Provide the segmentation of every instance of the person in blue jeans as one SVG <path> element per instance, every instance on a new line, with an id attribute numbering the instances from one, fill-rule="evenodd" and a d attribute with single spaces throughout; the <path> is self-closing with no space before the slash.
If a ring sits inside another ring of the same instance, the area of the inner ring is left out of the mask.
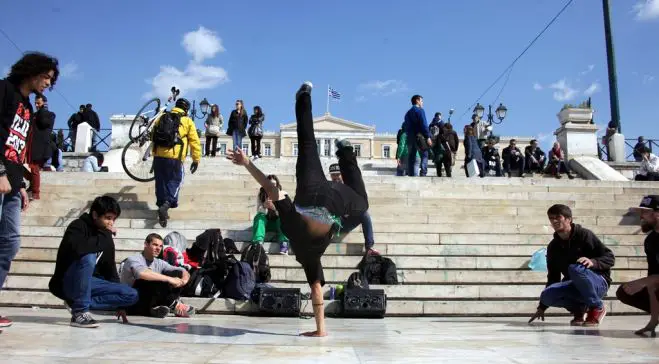
<path id="1" fill-rule="evenodd" d="M 414 95 L 411 99 L 412 106 L 405 115 L 404 128 L 407 138 L 408 157 L 407 168 L 408 176 L 419 176 L 420 172 L 418 168 L 414 167 L 419 165 L 416 161 L 416 157 L 418 148 L 417 143 L 417 135 L 421 134 L 426 140 L 428 147 L 432 147 L 432 142 L 428 124 L 423 106 L 423 98 L 419 95 Z M 424 170 L 424 151 L 419 151 L 421 158 L 421 169 Z M 427 160 L 428 156 L 426 150 L 425 159 L 425 169 L 427 173 Z"/>
<path id="2" fill-rule="evenodd" d="M 229 118 L 227 130 L 226 134 L 232 137 L 233 145 L 233 150 L 242 149 L 242 139 L 246 136 L 246 132 L 248 121 L 247 114 L 244 108 L 244 104 L 242 100 L 236 100 L 235 107 L 236 107 L 231 113 Z"/>
<path id="3" fill-rule="evenodd" d="M 615 263 L 614 253 L 600 241 L 592 231 L 573 223 L 571 210 L 567 205 L 557 204 L 549 208 L 547 214 L 551 224 L 555 231 L 553 240 L 549 244 L 547 248 L 547 284 L 540 296 L 540 303 L 536 312 L 529 321 L 530 323 L 539 318 L 544 321 L 544 313 L 548 307 L 558 307 L 565 308 L 575 316 L 569 323 L 573 326 L 597 326 L 601 323 L 607 312 L 603 300 L 612 282 L 610 272 Z"/>
<path id="4" fill-rule="evenodd" d="M 93 201 L 89 213 L 85 213 L 68 225 L 57 252 L 55 271 L 49 283 L 49 291 L 57 297 L 65 301 L 71 310 L 72 316 L 70 324 L 75 327 L 94 328 L 100 325 L 91 315 L 89 310 L 118 310 L 116 315 L 125 317 L 124 308 L 129 307 L 138 302 L 138 292 L 133 288 L 120 282 L 115 259 L 115 248 L 113 237 L 117 231 L 113 224 L 122 212 L 118 202 L 110 196 L 100 196 Z"/>
<path id="5" fill-rule="evenodd" d="M 373 248 L 374 244 L 374 238 L 372 222 L 370 215 L 367 210 L 360 218 L 346 219 L 341 218 L 342 228 L 345 233 L 348 233 L 353 230 L 358 226 L 361 225 L 364 238 L 365 253 L 369 255 L 379 255 L 379 252 Z M 339 164 L 336 163 L 329 166 L 329 172 L 332 182 L 343 183 L 343 180 Z"/>
<path id="6" fill-rule="evenodd" d="M 33 110 L 30 100 L 30 94 L 42 94 L 47 89 L 52 89 L 56 82 L 59 74 L 58 65 L 58 60 L 42 53 L 35 53 L 31 52 L 23 55 L 21 59 L 12 66 L 7 78 L 0 80 L 0 289 L 3 287 L 12 262 L 19 250 L 20 240 L 21 210 L 27 209 L 29 201 L 23 180 L 24 172 L 23 164 L 26 160 L 31 134 L 30 130 L 34 119 Z M 11 326 L 13 321 L 5 317 L 0 316 L 0 328 Z"/>

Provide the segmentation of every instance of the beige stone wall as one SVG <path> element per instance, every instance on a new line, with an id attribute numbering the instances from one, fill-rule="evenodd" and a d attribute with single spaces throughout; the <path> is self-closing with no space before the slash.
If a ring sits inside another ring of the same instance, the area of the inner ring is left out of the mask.
<path id="1" fill-rule="evenodd" d="M 360 145 L 360 157 L 363 158 L 370 158 L 371 156 L 371 140 L 369 139 L 349 139 L 350 143 L 354 146 L 356 145 Z"/>
<path id="2" fill-rule="evenodd" d="M 397 146 L 396 142 L 395 137 L 391 139 L 374 139 L 374 145 L 373 158 L 380 159 L 384 159 L 383 150 L 384 145 L 389 146 L 389 159 L 395 159 L 396 148 Z"/>

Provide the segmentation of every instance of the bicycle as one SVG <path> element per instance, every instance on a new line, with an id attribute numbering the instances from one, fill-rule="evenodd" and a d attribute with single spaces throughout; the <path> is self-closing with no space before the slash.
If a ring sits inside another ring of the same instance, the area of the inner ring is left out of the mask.
<path id="1" fill-rule="evenodd" d="M 129 129 L 129 141 L 123 149 L 121 157 L 122 165 L 125 172 L 134 180 L 140 182 L 149 182 L 154 180 L 155 176 L 153 172 L 153 159 L 151 153 L 151 137 L 154 121 L 164 114 L 171 102 L 175 101 L 180 93 L 180 90 L 172 86 L 171 95 L 161 110 L 161 100 L 157 97 L 147 101 L 136 114 Z"/>

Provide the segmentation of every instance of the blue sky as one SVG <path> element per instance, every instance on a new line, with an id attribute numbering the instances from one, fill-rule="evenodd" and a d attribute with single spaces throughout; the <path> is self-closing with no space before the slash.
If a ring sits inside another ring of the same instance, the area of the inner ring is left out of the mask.
<path id="1" fill-rule="evenodd" d="M 277 130 L 280 123 L 294 121 L 294 92 L 304 79 L 314 82 L 314 115 L 325 113 L 327 83 L 343 94 L 341 102 L 331 102 L 332 115 L 375 126 L 379 132 L 396 132 L 415 92 L 424 96 L 427 115 L 455 108 L 454 125 L 467 124 L 471 112 L 461 115 L 565 4 L 563 0 L 536 0 L 392 1 L 241 1 L 191 1 L 183 8 L 180 1 L 60 1 L 45 5 L 6 2 L 0 15 L 0 27 L 24 50 L 41 50 L 59 57 L 64 71 L 56 89 L 75 106 L 92 102 L 106 128 L 111 114 L 136 112 L 149 94 L 164 94 L 174 81 L 186 97 L 199 100 L 204 97 L 219 104 L 226 119 L 236 98 L 244 99 L 248 109 L 261 104 L 266 115 L 266 129 Z M 540 136 L 547 144 L 558 125 L 556 114 L 564 103 L 577 103 L 592 95 L 596 122 L 603 126 L 609 119 L 608 86 L 601 0 L 576 0 L 515 66 L 498 100 L 508 106 L 509 116 L 494 131 L 500 135 Z M 617 60 L 622 128 L 626 137 L 659 137 L 653 115 L 659 96 L 659 0 L 614 0 L 611 7 Z M 51 111 L 57 112 L 57 126 L 62 128 L 73 111 L 58 93 L 49 93 Z M 0 71 L 6 70 L 21 54 L 0 35 Z M 493 103 L 503 84 L 503 80 L 481 99 L 481 104 Z"/>

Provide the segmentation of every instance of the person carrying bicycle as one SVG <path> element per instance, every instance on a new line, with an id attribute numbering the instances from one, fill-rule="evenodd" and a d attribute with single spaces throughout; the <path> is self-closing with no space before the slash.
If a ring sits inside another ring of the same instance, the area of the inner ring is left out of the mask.
<path id="1" fill-rule="evenodd" d="M 189 147 L 192 160 L 190 171 L 193 175 L 198 167 L 201 157 L 201 143 L 194 123 L 191 118 L 187 116 L 191 105 L 188 100 L 181 98 L 176 101 L 175 106 L 170 112 L 166 112 L 154 121 L 153 136 L 153 169 L 155 180 L 156 204 L 158 208 L 158 219 L 161 226 L 166 227 L 169 218 L 168 209 L 178 207 L 178 197 L 184 174 L 183 164 Z"/>

